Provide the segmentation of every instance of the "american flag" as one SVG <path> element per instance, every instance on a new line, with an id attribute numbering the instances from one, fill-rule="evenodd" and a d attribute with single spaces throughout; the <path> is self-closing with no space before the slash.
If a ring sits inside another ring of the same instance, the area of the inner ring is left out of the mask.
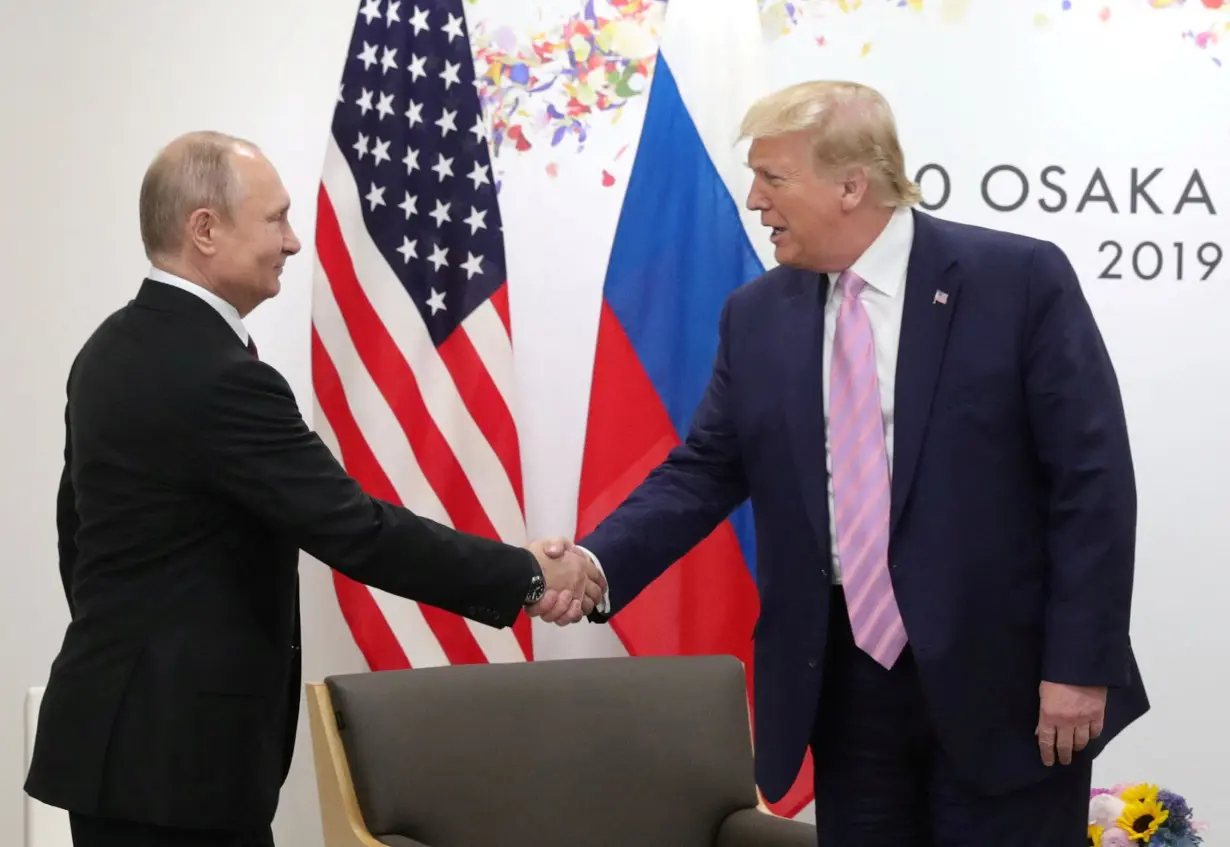
<path id="1" fill-rule="evenodd" d="M 366 492 L 458 529 L 520 545 L 526 540 L 518 437 L 514 422 L 514 378 L 504 249 L 486 125 L 477 86 L 462 0 L 364 0 L 356 17 L 339 88 L 318 197 L 311 347 L 316 429 Z M 339 604 L 358 645 L 372 670 L 532 659 L 529 620 L 523 615 L 511 630 L 498 630 L 355 583 L 333 572 Z"/>

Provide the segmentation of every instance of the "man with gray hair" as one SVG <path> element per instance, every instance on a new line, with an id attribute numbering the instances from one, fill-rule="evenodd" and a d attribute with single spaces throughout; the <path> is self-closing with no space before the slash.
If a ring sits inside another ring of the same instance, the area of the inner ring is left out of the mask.
<path id="1" fill-rule="evenodd" d="M 753 105 L 743 123 L 754 178 L 747 203 L 770 229 L 779 266 L 734 292 L 723 307 L 714 371 L 686 439 L 602 523 L 575 545 L 552 539 L 547 553 L 599 563 L 611 587 L 590 620 L 609 620 L 749 497 L 754 511 L 761 616 L 755 630 L 755 731 L 757 780 L 770 801 L 785 795 L 811 746 L 820 845 L 868 847 L 1083 847 L 1093 756 L 1149 707 L 1129 638 L 1136 518 L 1134 470 L 1117 378 L 1073 268 L 1057 245 L 1032 238 L 939 220 L 918 210 L 919 190 L 907 176 L 891 110 L 876 90 L 850 82 L 810 82 L 786 88 Z"/>
<path id="2" fill-rule="evenodd" d="M 297 569 L 300 549 L 359 582 L 497 627 L 509 627 L 522 610 L 561 622 L 579 619 L 602 594 L 603 580 L 594 567 L 452 530 L 364 493 L 302 419 L 288 384 L 276 370 L 260 361 L 242 318 L 279 291 L 283 264 L 301 248 L 288 219 L 290 200 L 274 168 L 252 143 L 205 131 L 178 138 L 148 168 L 140 193 L 140 225 L 151 267 L 134 300 L 104 321 L 80 351 L 69 374 L 64 467 L 57 506 L 61 576 L 72 617 L 44 693 L 26 791 L 45 803 L 69 810 L 75 847 L 263 847 L 272 844 L 270 826 L 294 747 L 300 692 L 300 624 Z"/>

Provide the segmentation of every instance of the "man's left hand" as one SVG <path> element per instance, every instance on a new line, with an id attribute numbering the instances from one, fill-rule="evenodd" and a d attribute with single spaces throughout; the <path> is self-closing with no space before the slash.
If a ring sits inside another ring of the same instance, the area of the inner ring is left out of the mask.
<path id="1" fill-rule="evenodd" d="M 1107 691 L 1106 687 L 1077 686 L 1043 681 L 1040 685 L 1040 712 L 1036 734 L 1042 759 L 1046 767 L 1054 766 L 1057 757 L 1061 764 L 1070 764 L 1073 752 L 1083 750 L 1091 739 L 1102 733 Z"/>

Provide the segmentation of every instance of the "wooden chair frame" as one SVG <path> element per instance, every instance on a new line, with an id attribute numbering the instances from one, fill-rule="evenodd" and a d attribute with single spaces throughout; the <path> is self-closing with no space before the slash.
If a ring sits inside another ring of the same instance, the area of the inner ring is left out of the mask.
<path id="1" fill-rule="evenodd" d="M 334 709 L 328 687 L 322 682 L 312 682 L 305 685 L 323 834 L 325 847 L 384 847 L 368 830 L 359 807 L 346 755 L 336 722 Z"/>

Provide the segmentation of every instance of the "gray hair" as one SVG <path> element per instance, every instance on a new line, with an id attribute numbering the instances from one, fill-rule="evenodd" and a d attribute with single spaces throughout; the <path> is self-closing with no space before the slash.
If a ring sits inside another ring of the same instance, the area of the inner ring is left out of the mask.
<path id="1" fill-rule="evenodd" d="M 857 165 L 867 168 L 869 181 L 878 200 L 887 206 L 909 206 L 921 201 L 921 193 L 917 185 L 908 178 L 891 108 L 883 96 L 873 88 L 858 83 L 839 81 L 814 81 L 793 85 L 766 96 L 750 107 L 741 125 L 741 137 L 755 139 L 804 131 L 811 134 L 813 156 L 817 167 L 828 170 Z"/>
<path id="2" fill-rule="evenodd" d="M 241 186 L 233 164 L 232 155 L 242 151 L 257 152 L 256 146 L 244 139 L 214 131 L 200 131 L 180 136 L 161 150 L 146 171 L 139 194 L 139 216 L 142 241 L 148 258 L 171 255 L 180 249 L 184 224 L 196 209 L 209 208 L 225 219 L 230 218 L 240 198 Z"/>

